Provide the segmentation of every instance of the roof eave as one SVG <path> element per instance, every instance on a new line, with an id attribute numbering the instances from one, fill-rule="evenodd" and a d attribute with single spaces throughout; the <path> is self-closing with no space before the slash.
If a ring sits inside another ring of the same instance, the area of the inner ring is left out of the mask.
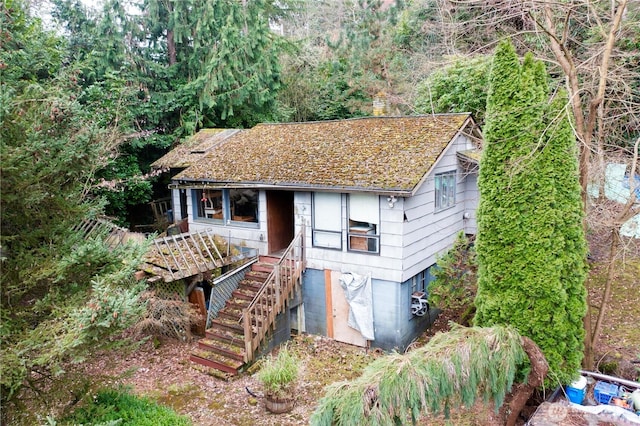
<path id="1" fill-rule="evenodd" d="M 373 193 L 381 195 L 393 195 L 399 197 L 407 197 L 412 195 L 413 189 L 374 188 L 368 187 L 346 186 L 327 186 L 307 184 L 291 183 L 285 183 L 277 184 L 261 182 L 227 182 L 196 180 L 182 179 L 177 181 L 173 181 L 169 186 L 172 189 L 195 189 L 206 188 L 217 189 L 248 188 L 270 190 L 298 191 L 309 192 L 324 192 L 347 193 L 359 192 L 360 193 Z"/>

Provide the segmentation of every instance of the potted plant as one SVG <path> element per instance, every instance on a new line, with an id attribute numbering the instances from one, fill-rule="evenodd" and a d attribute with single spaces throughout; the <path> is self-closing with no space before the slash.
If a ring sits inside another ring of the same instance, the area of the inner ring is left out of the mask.
<path id="1" fill-rule="evenodd" d="M 289 349 L 287 345 L 283 345 L 275 356 L 271 354 L 266 356 L 258 373 L 258 379 L 262 384 L 264 392 L 265 401 L 265 405 L 268 411 L 278 414 L 292 411 L 295 401 L 294 395 L 295 385 L 298 375 L 298 359 Z"/>

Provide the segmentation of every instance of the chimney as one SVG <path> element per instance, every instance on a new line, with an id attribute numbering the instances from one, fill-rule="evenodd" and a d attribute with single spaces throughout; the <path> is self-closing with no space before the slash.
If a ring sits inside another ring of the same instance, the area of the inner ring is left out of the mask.
<path id="1" fill-rule="evenodd" d="M 376 94 L 373 101 L 373 116 L 383 116 L 388 114 L 388 102 L 386 93 L 381 91 Z"/>

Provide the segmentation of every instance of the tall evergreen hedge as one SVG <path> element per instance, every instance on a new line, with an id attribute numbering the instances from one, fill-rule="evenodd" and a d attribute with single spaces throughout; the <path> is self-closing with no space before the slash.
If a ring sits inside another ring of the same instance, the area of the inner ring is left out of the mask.
<path id="1" fill-rule="evenodd" d="M 544 65 L 528 54 L 521 63 L 510 42 L 502 42 L 497 49 L 491 71 L 484 136 L 485 142 L 479 178 L 480 200 L 477 237 L 478 283 L 476 325 L 510 324 L 537 343 L 544 353 L 550 365 L 550 380 L 568 384 L 576 375 L 582 358 L 584 332 L 582 320 L 586 311 L 585 269 L 586 243 L 582 225 L 583 212 L 580 198 L 576 146 L 567 113 L 563 108 L 567 96 L 559 92 L 550 103 Z"/>

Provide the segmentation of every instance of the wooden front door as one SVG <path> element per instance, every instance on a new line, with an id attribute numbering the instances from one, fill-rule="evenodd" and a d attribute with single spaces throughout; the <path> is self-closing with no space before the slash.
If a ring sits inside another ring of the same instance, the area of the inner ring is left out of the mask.
<path id="1" fill-rule="evenodd" d="M 340 280 L 342 273 L 338 271 L 325 270 L 325 291 L 327 311 L 327 336 L 338 341 L 362 347 L 366 347 L 367 341 L 358 330 L 352 328 L 348 325 L 349 305 L 344 290 L 341 285 Z"/>
<path id="2" fill-rule="evenodd" d="M 294 235 L 294 216 L 293 199 L 294 193 L 289 191 L 266 191 L 267 203 L 267 227 L 268 249 L 269 253 L 274 253 L 287 248 L 293 239 Z"/>

